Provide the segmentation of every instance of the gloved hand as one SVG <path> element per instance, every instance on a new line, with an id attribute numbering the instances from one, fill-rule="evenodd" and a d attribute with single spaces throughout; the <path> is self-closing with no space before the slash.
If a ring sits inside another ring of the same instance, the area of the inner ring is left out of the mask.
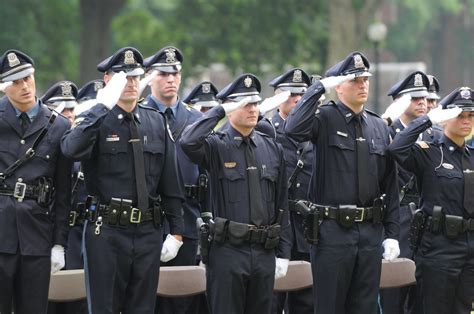
<path id="1" fill-rule="evenodd" d="M 0 91 L 2 92 L 6 91 L 5 90 L 8 86 L 12 85 L 13 82 L 9 81 L 8 82 L 0 83 Z"/>
<path id="2" fill-rule="evenodd" d="M 389 118 L 392 122 L 399 118 L 411 104 L 411 96 L 408 94 L 404 94 L 389 105 L 386 110 L 381 116 L 384 120 Z"/>
<path id="3" fill-rule="evenodd" d="M 65 266 L 65 254 L 64 247 L 60 245 L 54 245 L 51 251 L 51 274 L 55 273 L 61 269 Z"/>
<path id="4" fill-rule="evenodd" d="M 160 259 L 163 262 L 167 262 L 175 258 L 180 248 L 183 244 L 183 242 L 176 239 L 173 235 L 169 234 L 168 234 L 166 239 L 163 243 Z"/>
<path id="5" fill-rule="evenodd" d="M 125 72 L 122 71 L 114 74 L 111 79 L 104 88 L 99 90 L 96 97 L 97 103 L 101 103 L 105 105 L 109 110 L 113 108 L 119 99 L 122 92 L 127 83 L 127 78 Z"/>
<path id="6" fill-rule="evenodd" d="M 59 103 L 59 105 L 55 108 L 53 110 L 58 113 L 62 113 L 63 109 L 64 110 L 66 102 L 65 101 L 61 101 L 63 102 Z"/>
<path id="7" fill-rule="evenodd" d="M 158 75 L 158 71 L 157 70 L 153 70 L 153 71 L 142 79 L 140 80 L 139 85 L 138 97 L 140 97 L 142 93 L 151 80 L 152 80 Z"/>
<path id="8" fill-rule="evenodd" d="M 383 257 L 385 260 L 392 261 L 396 259 L 399 256 L 400 252 L 399 244 L 398 240 L 388 238 L 383 241 L 382 245 L 384 249 Z"/>
<path id="9" fill-rule="evenodd" d="M 329 93 L 331 89 L 332 88 L 337 86 L 344 82 L 351 80 L 355 78 L 355 74 L 347 74 L 349 75 L 336 76 L 326 77 L 320 80 L 321 84 L 323 85 L 325 89 L 325 93 Z"/>
<path id="10" fill-rule="evenodd" d="M 225 111 L 226 115 L 227 114 L 236 110 L 243 107 L 248 104 L 251 98 L 250 97 L 246 97 L 241 100 L 237 102 L 232 102 L 224 103 L 221 105 Z"/>
<path id="11" fill-rule="evenodd" d="M 259 104 L 259 110 L 262 115 L 276 108 L 281 104 L 286 101 L 287 101 L 291 94 L 291 92 L 289 91 L 284 91 L 273 96 L 265 99 L 264 101 Z"/>
<path id="12" fill-rule="evenodd" d="M 438 124 L 449 120 L 457 117 L 462 111 L 462 109 L 456 106 L 457 107 L 446 109 L 442 109 L 442 107 L 438 106 L 438 107 L 430 111 L 427 115 L 433 124 Z"/>
<path id="13" fill-rule="evenodd" d="M 286 276 L 288 268 L 289 260 L 289 259 L 280 258 L 276 258 L 275 273 L 275 279 L 278 279 L 283 277 Z"/>
<path id="14" fill-rule="evenodd" d="M 90 99 L 88 100 L 83 102 L 79 104 L 74 107 L 74 114 L 77 116 L 90 109 L 95 106 L 98 102 L 97 99 Z"/>

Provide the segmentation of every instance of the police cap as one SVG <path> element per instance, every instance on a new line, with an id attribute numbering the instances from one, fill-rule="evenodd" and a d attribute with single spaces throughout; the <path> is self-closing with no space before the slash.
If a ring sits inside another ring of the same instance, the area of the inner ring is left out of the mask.
<path id="1" fill-rule="evenodd" d="M 216 87 L 212 83 L 208 81 L 204 81 L 197 85 L 183 100 L 183 102 L 188 104 L 199 105 L 202 107 L 213 107 L 218 105 L 219 103 L 216 97 L 218 91 Z"/>
<path id="2" fill-rule="evenodd" d="M 14 49 L 10 49 L 5 52 L 0 58 L 0 81 L 5 82 L 18 80 L 29 76 L 33 74 L 35 70 L 33 60 L 29 56 L 22 52 Z"/>
<path id="3" fill-rule="evenodd" d="M 464 111 L 474 111 L 474 99 L 473 90 L 468 87 L 461 87 L 455 89 L 447 96 L 440 100 L 439 105 L 444 109 L 451 108 L 456 106 L 460 107 Z"/>
<path id="4" fill-rule="evenodd" d="M 171 73 L 176 73 L 181 71 L 183 59 L 183 55 L 179 49 L 173 46 L 169 46 L 161 49 L 155 54 L 149 57 L 144 60 L 144 66 L 148 69 L 154 69 L 158 70 L 162 72 Z"/>
<path id="5" fill-rule="evenodd" d="M 78 93 L 78 88 L 73 82 L 69 81 L 59 81 L 50 87 L 46 92 L 41 98 L 42 102 L 46 104 L 51 105 L 55 107 L 64 102 L 64 109 L 72 109 L 77 105 L 77 101 L 76 101 Z"/>
<path id="6" fill-rule="evenodd" d="M 280 89 L 284 91 L 290 91 L 291 94 L 303 94 L 306 92 L 307 88 L 311 83 L 310 78 L 306 72 L 299 68 L 294 68 L 279 76 L 272 80 L 272 81 L 268 84 L 276 89 Z"/>
<path id="7" fill-rule="evenodd" d="M 104 88 L 105 84 L 105 82 L 101 79 L 96 80 L 90 81 L 81 87 L 78 91 L 77 97 L 77 101 L 80 102 L 86 101 L 90 99 L 95 99 L 97 95 L 98 90 Z"/>
<path id="8" fill-rule="evenodd" d="M 363 76 L 371 76 L 373 75 L 369 72 L 370 64 L 367 58 L 360 52 L 356 51 L 349 54 L 346 58 L 334 65 L 326 71 L 325 77 L 338 76 L 351 74 L 355 74 L 356 77 Z"/>
<path id="9" fill-rule="evenodd" d="M 428 94 L 427 99 L 436 99 L 434 100 L 440 99 L 439 95 L 438 94 L 440 89 L 439 84 L 439 82 L 435 76 L 431 75 L 427 75 L 429 81 Z"/>
<path id="10" fill-rule="evenodd" d="M 118 50 L 111 56 L 107 58 L 101 62 L 97 65 L 97 69 L 102 72 L 113 72 L 117 73 L 121 71 L 125 72 L 127 76 L 138 76 L 144 74 L 144 71 L 142 67 L 143 61 L 143 57 L 141 53 L 135 48 L 131 47 L 125 47 Z"/>
<path id="11" fill-rule="evenodd" d="M 412 97 L 427 97 L 428 95 L 429 80 L 426 74 L 420 71 L 415 71 L 407 76 L 406 78 L 398 82 L 389 89 L 388 95 L 394 99 L 401 95 L 406 94 L 410 95 Z"/>
<path id="12" fill-rule="evenodd" d="M 261 100 L 260 93 L 261 89 L 261 85 L 259 79 L 255 75 L 248 73 L 241 75 L 232 82 L 225 87 L 215 96 L 223 101 L 228 100 L 239 101 L 247 97 L 251 97 L 250 102 L 251 103 L 259 102 Z"/>

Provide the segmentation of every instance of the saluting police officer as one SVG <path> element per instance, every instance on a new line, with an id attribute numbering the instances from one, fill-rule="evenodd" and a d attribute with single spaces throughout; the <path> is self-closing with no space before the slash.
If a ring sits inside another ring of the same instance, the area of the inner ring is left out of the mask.
<path id="1" fill-rule="evenodd" d="M 260 99 L 260 81 L 252 74 L 243 74 L 223 89 L 217 96 L 223 103 L 204 114 L 202 118 L 186 129 L 181 140 L 183 151 L 196 163 L 207 169 L 210 175 L 211 199 L 215 217 L 211 227 L 212 241 L 210 245 L 207 267 L 207 296 L 212 313 L 269 313 L 271 309 L 274 279 L 286 275 L 291 246 L 287 212 L 287 186 L 284 160 L 282 148 L 266 135 L 254 130 L 258 117 L 258 103 Z M 216 133 L 212 131 L 219 121 L 227 115 L 230 123 Z"/>
<path id="2" fill-rule="evenodd" d="M 87 189 L 90 194 L 86 201 L 87 221 L 84 230 L 84 265 L 86 274 L 87 298 L 90 313 L 150 313 L 154 307 L 160 264 L 160 255 L 176 255 L 181 243 L 183 226 L 182 215 L 183 191 L 176 164 L 174 144 L 168 134 L 164 117 L 157 111 L 137 104 L 139 78 L 144 72 L 142 65 L 143 59 L 141 53 L 133 47 L 124 47 L 97 65 L 97 69 L 104 73 L 105 86 L 97 96 L 97 105 L 82 114 L 82 120 L 62 138 L 61 147 L 65 155 L 82 162 Z M 161 225 L 163 209 L 170 224 L 170 235 L 161 247 L 163 235 Z"/>
<path id="3" fill-rule="evenodd" d="M 472 130 L 474 118 L 474 95 L 471 88 L 463 87 L 456 89 L 439 102 L 440 109 L 436 109 L 412 121 L 404 131 L 400 132 L 389 147 L 388 152 L 394 156 L 399 164 L 416 175 L 421 197 L 420 203 L 421 211 L 415 213 L 412 229 L 417 231 L 412 234 L 417 250 L 415 258 L 417 284 L 421 286 L 423 309 L 424 313 L 435 314 L 439 313 L 466 314 L 471 313 L 474 289 L 474 150 L 465 144 L 465 138 Z M 436 123 L 444 123 L 444 133 L 442 137 L 432 142 L 420 141 L 418 135 Z"/>
<path id="4" fill-rule="evenodd" d="M 12 304 L 16 313 L 46 313 L 47 308 L 50 273 L 56 272 L 64 266 L 64 247 L 67 241 L 68 225 L 67 221 L 70 208 L 70 182 L 71 164 L 60 151 L 60 139 L 70 126 L 69 120 L 46 107 L 36 96 L 36 91 L 33 60 L 23 52 L 15 50 L 7 50 L 0 58 L 0 81 L 4 83 L 6 96 L 0 100 L 0 235 L 0 313 L 12 313 Z"/>
<path id="5" fill-rule="evenodd" d="M 167 117 L 168 126 L 174 140 L 178 142 L 185 127 L 198 119 L 202 114 L 197 110 L 183 103 L 178 96 L 178 92 L 181 82 L 181 73 L 183 58 L 181 51 L 175 47 L 169 46 L 161 49 L 155 54 L 145 59 L 144 64 L 147 69 L 147 74 L 155 77 L 148 83 L 152 93 L 144 100 L 143 105 L 154 108 L 163 113 Z M 203 198 L 207 184 L 207 177 L 204 172 L 200 170 L 198 166 L 190 161 L 188 157 L 183 153 L 181 147 L 177 145 L 176 153 L 178 166 L 181 174 L 186 198 L 183 205 L 184 215 L 183 246 L 176 257 L 166 256 L 162 257 L 162 266 L 172 266 L 195 265 L 197 260 L 198 237 L 196 223 L 196 219 L 201 216 L 200 202 Z M 156 313 L 185 313 L 195 310 L 190 308 L 193 297 L 173 298 L 160 298 L 157 301 Z"/>
<path id="6" fill-rule="evenodd" d="M 398 242 L 399 224 L 395 164 L 385 153 L 390 140 L 388 128 L 380 117 L 364 108 L 369 92 L 369 61 L 361 52 L 352 52 L 344 59 L 326 71 L 326 78 L 322 79 L 311 86 L 288 117 L 285 124 L 285 130 L 289 136 L 300 142 L 311 140 L 317 149 L 313 166 L 314 173 L 310 186 L 310 200 L 317 204 L 310 204 L 313 212 L 312 226 L 319 229 L 319 243 L 311 247 L 311 256 L 313 275 L 316 313 L 375 313 L 381 273 L 381 246 L 385 247 L 383 257 L 393 261 L 399 254 Z M 335 87 L 339 101 L 320 106 L 318 102 L 321 95 L 331 87 Z"/>
<path id="7" fill-rule="evenodd" d="M 304 233 L 303 218 L 295 209 L 295 204 L 297 200 L 306 200 L 308 197 L 309 184 L 312 172 L 312 162 L 314 157 L 313 146 L 311 141 L 299 143 L 288 137 L 284 132 L 284 124 L 290 112 L 296 105 L 298 101 L 306 91 L 311 82 L 310 78 L 305 71 L 299 68 L 293 68 L 272 80 L 269 84 L 275 89 L 275 94 L 279 94 L 285 91 L 290 91 L 290 96 L 286 101 L 279 105 L 279 109 L 271 119 L 272 123 L 276 130 L 276 137 L 278 142 L 282 145 L 286 162 L 287 177 L 289 178 L 288 188 L 290 223 L 292 232 L 292 241 L 291 260 L 301 260 L 310 261 L 309 246 L 305 239 Z M 288 312 L 293 313 L 314 313 L 313 306 L 312 288 L 308 288 L 303 290 L 287 293 L 276 293 L 277 297 L 274 299 L 273 312 L 282 313 L 287 295 Z"/>

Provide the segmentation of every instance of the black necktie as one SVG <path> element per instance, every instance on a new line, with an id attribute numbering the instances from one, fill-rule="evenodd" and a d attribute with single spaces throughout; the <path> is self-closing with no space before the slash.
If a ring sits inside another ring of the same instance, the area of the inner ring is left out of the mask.
<path id="1" fill-rule="evenodd" d="M 358 191 L 359 205 L 363 206 L 367 205 L 370 198 L 369 191 L 369 183 L 368 166 L 367 164 L 369 159 L 368 144 L 363 134 L 362 129 L 362 120 L 360 115 L 356 115 L 354 118 L 355 126 L 356 139 L 357 153 L 357 165 L 358 187 Z"/>
<path id="2" fill-rule="evenodd" d="M 474 170 L 470 162 L 468 153 L 463 151 L 462 163 L 464 178 L 464 202 L 463 200 L 464 207 L 471 217 L 474 217 Z"/>
<path id="3" fill-rule="evenodd" d="M 171 130 L 173 130 L 174 122 L 174 116 L 171 108 L 167 108 L 165 111 L 166 119 L 167 117 L 168 124 Z"/>
<path id="4" fill-rule="evenodd" d="M 28 113 L 22 112 L 19 117 L 20 118 L 20 122 L 22 130 L 23 135 L 28 128 L 30 124 L 31 123 L 29 118 L 27 114 Z"/>
<path id="5" fill-rule="evenodd" d="M 135 176 L 137 195 L 138 202 L 137 207 L 140 209 L 144 210 L 149 207 L 148 198 L 148 193 L 145 174 L 144 165 L 144 160 L 142 142 L 141 142 L 136 122 L 132 113 L 127 113 L 126 116 L 127 120 L 129 123 L 130 134 L 130 138 L 129 142 L 133 145 L 132 146 L 134 161 Z"/>
<path id="6" fill-rule="evenodd" d="M 249 192 L 250 210 L 251 222 L 258 226 L 262 225 L 262 223 L 267 221 L 267 214 L 265 209 L 262 204 L 262 198 L 263 196 L 261 191 L 260 182 L 257 163 L 250 139 L 248 138 L 244 138 L 245 153 L 245 157 L 247 165 L 247 173 Z"/>

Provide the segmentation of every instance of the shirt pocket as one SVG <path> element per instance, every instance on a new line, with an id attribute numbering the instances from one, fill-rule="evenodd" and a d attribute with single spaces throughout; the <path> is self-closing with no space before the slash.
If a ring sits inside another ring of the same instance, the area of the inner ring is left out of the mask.
<path id="1" fill-rule="evenodd" d="M 275 194 L 276 184 L 278 177 L 278 173 L 277 169 L 268 168 L 264 165 L 262 165 L 261 170 L 261 178 L 262 194 L 264 199 L 268 202 L 274 202 L 275 200 Z"/>
<path id="2" fill-rule="evenodd" d="M 451 169 L 439 168 L 435 170 L 436 178 L 438 181 L 438 186 L 450 186 L 448 187 L 462 186 L 462 184 L 457 182 L 463 180 L 463 175 L 461 171 L 456 169 Z M 457 193 L 449 193 L 449 189 L 441 190 L 441 195 L 446 198 L 452 201 L 458 201 L 456 197 Z"/>
<path id="3" fill-rule="evenodd" d="M 243 169 L 233 168 L 222 168 L 219 174 L 219 179 L 223 188 L 224 196 L 226 200 L 232 203 L 238 202 L 242 200 L 242 195 L 248 194 L 248 186 L 245 179 L 245 174 Z"/>
<path id="4" fill-rule="evenodd" d="M 160 174 L 161 168 L 163 164 L 165 149 L 165 143 L 158 141 L 152 141 L 144 144 L 143 148 L 145 164 L 145 170 L 147 175 L 154 176 L 159 176 Z"/>
<path id="5" fill-rule="evenodd" d="M 105 174 L 122 174 L 127 171 L 128 167 L 133 167 L 133 165 L 128 162 L 133 158 L 127 158 L 128 148 L 128 143 L 122 142 L 106 142 L 101 145 L 100 150 L 99 171 Z"/>
<path id="6" fill-rule="evenodd" d="M 330 169 L 340 172 L 354 171 L 354 163 L 356 159 L 356 153 L 355 155 L 356 146 L 354 138 L 339 136 L 341 135 L 331 135 L 328 140 L 329 151 L 327 156 L 329 161 L 328 164 Z"/>

